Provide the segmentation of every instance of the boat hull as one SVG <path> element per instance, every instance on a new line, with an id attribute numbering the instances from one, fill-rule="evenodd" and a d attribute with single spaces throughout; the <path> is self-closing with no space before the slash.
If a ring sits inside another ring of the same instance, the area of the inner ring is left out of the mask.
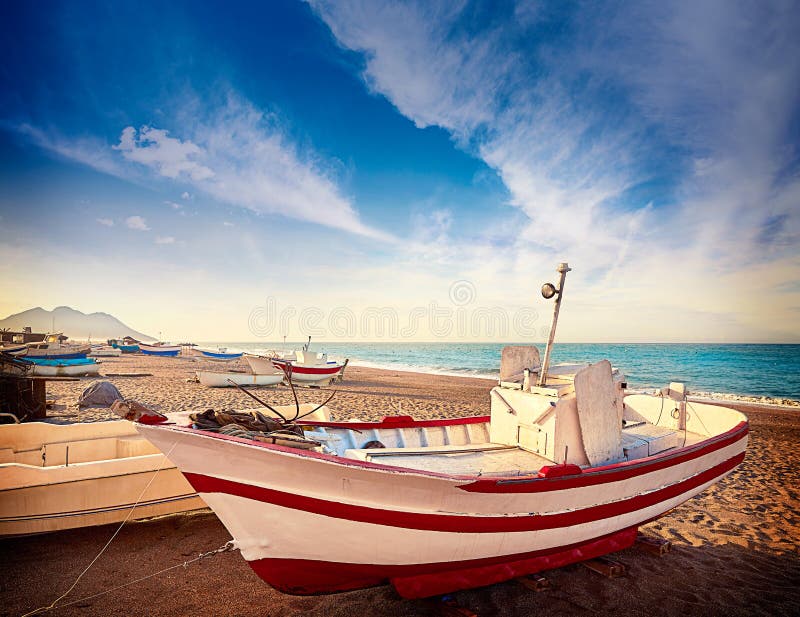
<path id="1" fill-rule="evenodd" d="M 55 360 L 78 359 L 86 358 L 92 347 L 88 346 L 69 349 L 28 349 L 27 352 L 20 356 L 26 359 L 46 359 Z"/>
<path id="2" fill-rule="evenodd" d="M 141 352 L 147 355 L 163 356 L 168 357 L 176 357 L 180 352 L 180 346 L 153 346 L 141 344 L 140 343 L 139 348 Z"/>
<path id="3" fill-rule="evenodd" d="M 341 370 L 343 365 L 338 363 L 334 363 L 320 366 L 307 366 L 300 364 L 290 363 L 280 359 L 246 355 L 245 358 L 255 374 L 269 374 L 277 369 L 283 372 L 284 368 L 291 364 L 292 371 L 291 374 L 293 382 L 318 384 L 331 382 L 337 377 Z"/>
<path id="4" fill-rule="evenodd" d="M 243 352 L 235 353 L 215 352 L 199 349 L 194 350 L 203 357 L 214 360 L 222 360 L 224 361 L 237 359 L 243 356 Z"/>
<path id="5" fill-rule="evenodd" d="M 49 359 L 33 359 L 34 365 L 32 368 L 32 374 L 37 376 L 58 377 L 75 377 L 93 375 L 99 374 L 99 366 L 94 360 L 84 359 L 61 359 L 57 360 Z"/>
<path id="6" fill-rule="evenodd" d="M 245 559 L 266 582 L 286 593 L 309 594 L 342 591 L 391 582 L 404 597 L 421 597 L 492 583 L 613 551 L 632 544 L 637 526 L 660 517 L 725 476 L 742 461 L 747 441 L 747 422 L 742 422 L 728 432 L 701 443 L 643 459 L 556 477 L 538 475 L 512 478 L 457 476 L 395 467 L 315 453 L 300 454 L 295 450 L 179 428 L 139 427 L 141 432 L 165 452 L 181 439 L 171 458 L 232 534 Z M 286 531 L 286 520 L 303 533 Z"/>
<path id="7" fill-rule="evenodd" d="M 69 425 L 52 425 L 34 422 L 0 427 L 0 536 L 25 535 L 119 522 L 127 518 L 138 519 L 207 507 L 171 462 L 136 433 L 132 425 L 127 420 Z M 138 499 L 138 504 L 131 514 L 131 509 Z"/>
<path id="8" fill-rule="evenodd" d="M 283 375 L 259 375 L 244 373 L 201 371 L 197 371 L 196 374 L 199 382 L 203 385 L 209 387 L 233 387 L 234 384 L 244 386 L 273 386 L 278 384 L 283 380 Z"/>

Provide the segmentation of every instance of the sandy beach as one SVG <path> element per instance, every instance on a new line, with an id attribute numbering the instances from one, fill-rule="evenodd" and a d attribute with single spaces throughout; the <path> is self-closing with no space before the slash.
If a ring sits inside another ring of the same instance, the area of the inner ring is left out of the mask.
<path id="1" fill-rule="evenodd" d="M 796 408 L 729 402 L 750 416 L 751 438 L 746 461 L 725 480 L 641 530 L 674 543 L 672 552 L 658 558 L 632 547 L 613 556 L 627 566 L 627 576 L 609 580 L 577 564 L 546 573 L 553 588 L 536 594 L 514 581 L 454 594 L 458 603 L 480 615 L 793 615 L 800 605 L 800 460 L 795 449 L 800 440 L 800 413 Z M 389 586 L 329 596 L 295 597 L 280 594 L 261 581 L 234 550 L 91 599 L 81 600 L 220 547 L 231 537 L 211 512 L 205 511 L 128 524 L 64 602 L 80 601 L 51 612 L 58 615 L 394 615 L 433 615 L 426 602 L 402 600 Z M 376 419 L 398 412 L 420 418 L 468 416 L 489 413 L 488 393 L 493 381 L 372 369 L 350 366 L 330 405 L 337 419 Z M 20 615 L 51 602 L 68 588 L 114 533 L 116 525 L 0 541 L 0 616 Z M 152 373 L 147 377 L 107 377 L 124 395 L 163 412 L 250 407 L 256 403 L 237 389 L 209 389 L 191 381 L 196 370 L 220 370 L 233 365 L 181 358 L 155 358 L 137 355 L 102 360 L 101 373 Z M 114 418 L 107 410 L 77 408 L 77 398 L 95 379 L 48 384 L 48 396 L 57 402 L 47 414 L 56 422 L 80 422 Z M 278 404 L 290 404 L 292 395 L 286 387 L 257 389 L 258 396 Z M 302 402 L 322 402 L 331 388 L 298 390 Z"/>

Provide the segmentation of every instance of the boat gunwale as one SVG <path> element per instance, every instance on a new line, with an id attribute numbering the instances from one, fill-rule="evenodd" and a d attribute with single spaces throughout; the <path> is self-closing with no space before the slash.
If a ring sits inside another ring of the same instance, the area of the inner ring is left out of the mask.
<path id="1" fill-rule="evenodd" d="M 232 442 L 244 446 L 272 451 L 278 454 L 286 455 L 344 466 L 398 474 L 423 476 L 445 480 L 469 483 L 457 487 L 467 492 L 488 493 L 515 493 L 562 490 L 608 482 L 623 480 L 642 475 L 693 460 L 737 442 L 749 434 L 749 423 L 745 418 L 729 430 L 691 445 L 642 458 L 584 470 L 580 473 L 555 477 L 544 477 L 538 473 L 521 476 L 495 476 L 491 478 L 479 478 L 477 474 L 451 474 L 351 459 L 336 455 L 304 450 L 206 431 L 169 424 L 143 425 L 148 429 L 160 429 L 212 439 Z M 405 423 L 362 423 L 312 422 L 299 424 L 313 426 L 331 426 L 339 428 L 403 428 L 433 426 L 459 425 L 488 422 L 489 415 L 476 417 L 421 421 L 410 420 Z M 554 463 L 554 467 L 562 466 Z"/>

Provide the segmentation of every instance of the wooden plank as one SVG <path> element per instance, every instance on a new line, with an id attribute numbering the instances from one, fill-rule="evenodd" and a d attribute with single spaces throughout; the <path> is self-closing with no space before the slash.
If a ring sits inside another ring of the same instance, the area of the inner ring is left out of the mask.
<path id="1" fill-rule="evenodd" d="M 659 557 L 671 552 L 672 545 L 670 541 L 655 537 L 644 535 L 646 534 L 638 533 L 635 544 L 636 548 L 653 555 L 659 556 Z"/>
<path id="2" fill-rule="evenodd" d="M 515 580 L 520 584 L 532 591 L 537 592 L 546 591 L 544 590 L 550 589 L 550 581 L 544 576 L 538 573 L 519 577 Z"/>
<path id="3" fill-rule="evenodd" d="M 588 569 L 609 578 L 616 578 L 624 576 L 626 573 L 626 568 L 624 564 L 606 557 L 598 557 L 598 558 L 581 562 Z"/>

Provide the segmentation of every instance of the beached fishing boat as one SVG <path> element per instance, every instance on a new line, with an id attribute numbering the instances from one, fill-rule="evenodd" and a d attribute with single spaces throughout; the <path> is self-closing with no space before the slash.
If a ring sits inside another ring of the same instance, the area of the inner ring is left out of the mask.
<path id="1" fill-rule="evenodd" d="M 50 377 L 57 376 L 67 376 L 72 377 L 93 375 L 97 375 L 99 371 L 99 366 L 93 358 L 73 358 L 61 359 L 35 358 L 25 357 L 34 364 L 31 374 L 39 376 L 46 376 Z"/>
<path id="2" fill-rule="evenodd" d="M 291 369 L 291 377 L 294 382 L 299 383 L 320 385 L 330 383 L 335 380 L 346 364 L 340 362 L 328 361 L 327 354 L 305 351 L 295 351 L 296 360 L 292 361 L 276 357 L 272 358 L 247 354 L 243 356 L 255 374 L 267 374 L 276 367 L 284 371 Z"/>
<path id="3" fill-rule="evenodd" d="M 120 421 L 58 425 L 36 422 L 0 426 L 0 536 L 31 534 L 119 522 L 127 517 L 134 503 L 139 502 L 132 514 L 133 520 L 201 508 L 205 505 L 174 465 L 156 448 L 138 434 L 131 422 Z"/>
<path id="4" fill-rule="evenodd" d="M 122 352 L 119 348 L 116 348 L 108 346 L 100 346 L 102 347 L 92 349 L 88 357 L 117 357 L 121 356 Z"/>
<path id="5" fill-rule="evenodd" d="M 152 345 L 141 343 L 138 345 L 141 352 L 147 355 L 168 356 L 172 357 L 176 356 L 180 353 L 181 347 L 168 345 L 161 343 L 152 344 Z"/>
<path id="6" fill-rule="evenodd" d="M 108 343 L 113 349 L 118 349 L 124 354 L 140 352 L 139 344 L 133 342 L 127 343 L 121 339 L 109 339 Z"/>
<path id="7" fill-rule="evenodd" d="M 744 459 L 749 425 L 744 415 L 732 409 L 687 401 L 683 384 L 672 384 L 659 395 L 625 395 L 625 382 L 606 360 L 549 377 L 549 359 L 567 266 L 562 264 L 550 339 L 542 363 L 535 348 L 504 350 L 500 384 L 490 391 L 491 416 L 420 421 L 407 416 L 388 417 L 379 422 L 286 422 L 286 429 L 302 429 L 304 443 L 293 448 L 268 442 L 270 436 L 245 438 L 184 426 L 138 426 L 138 430 L 170 457 L 227 528 L 250 566 L 269 584 L 285 593 L 310 594 L 350 590 L 390 582 L 404 598 L 422 597 L 489 584 L 603 555 L 633 545 L 639 526 L 661 516 L 726 476 Z"/>
<path id="8" fill-rule="evenodd" d="M 226 372 L 196 371 L 198 381 L 203 385 L 209 387 L 234 387 L 235 385 L 246 386 L 273 386 L 278 384 L 283 380 L 284 376 L 283 372 L 275 370 L 274 374 L 257 374 L 238 372 Z"/>
<path id="9" fill-rule="evenodd" d="M 86 358 L 91 350 L 91 345 L 82 345 L 66 344 L 58 342 L 43 342 L 41 343 L 29 343 L 25 351 L 13 354 L 28 359 L 57 359 L 61 360 Z"/>
<path id="10" fill-rule="evenodd" d="M 243 354 L 242 352 L 229 352 L 225 349 L 209 350 L 197 347 L 191 348 L 194 354 L 208 359 L 222 361 L 228 361 L 241 358 Z"/>
<path id="11" fill-rule="evenodd" d="M 0 353 L 5 353 L 14 355 L 24 353 L 27 349 L 27 344 L 0 344 Z"/>

